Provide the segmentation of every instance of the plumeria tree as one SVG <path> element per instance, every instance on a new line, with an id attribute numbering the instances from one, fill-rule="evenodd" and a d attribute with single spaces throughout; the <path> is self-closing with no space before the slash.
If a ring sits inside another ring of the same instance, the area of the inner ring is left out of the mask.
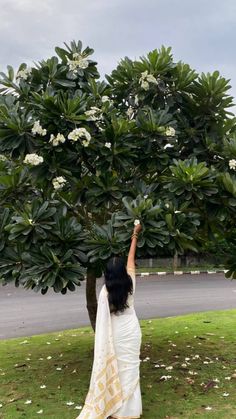
<path id="1" fill-rule="evenodd" d="M 105 81 L 100 81 L 96 64 L 91 58 L 93 51 L 89 48 L 82 50 L 82 42 L 73 42 L 63 48 L 55 48 L 56 56 L 40 62 L 31 68 L 22 63 L 16 73 L 9 65 L 7 74 L 1 72 L 0 121 L 0 231 L 0 275 L 4 283 L 11 281 L 45 294 L 50 286 L 57 292 L 73 291 L 87 275 L 87 305 L 93 327 L 96 314 L 96 278 L 101 275 L 106 260 L 113 254 L 126 254 L 129 246 L 130 235 L 135 219 L 140 219 L 143 225 L 138 245 L 138 257 L 151 257 L 155 255 L 177 255 L 189 250 L 198 252 L 206 241 L 232 236 L 232 229 L 235 223 L 236 187 L 236 153 L 235 118 L 228 110 L 232 104 L 232 98 L 228 93 L 230 83 L 217 73 L 199 75 L 186 64 L 174 61 L 170 48 L 155 50 L 137 60 L 124 59 Z"/>

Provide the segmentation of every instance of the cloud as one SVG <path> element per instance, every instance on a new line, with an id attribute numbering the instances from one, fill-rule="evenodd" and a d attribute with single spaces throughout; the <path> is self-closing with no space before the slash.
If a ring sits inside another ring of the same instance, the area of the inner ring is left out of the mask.
<path id="1" fill-rule="evenodd" d="M 6 0 L 0 0 L 0 17 L 1 21 L 0 32 L 1 43 L 0 48 L 0 66 L 2 70 L 8 63 L 16 67 L 23 61 L 28 62 L 37 61 L 52 55 L 56 45 L 62 45 L 64 41 L 69 42 L 74 39 L 81 39 L 85 47 L 88 45 L 95 49 L 95 58 L 99 64 L 99 70 L 103 74 L 112 70 L 120 59 L 126 55 L 132 58 L 136 58 L 161 45 L 172 46 L 175 60 L 181 60 L 188 63 L 199 72 L 205 72 L 217 69 L 224 75 L 232 80 L 232 92 L 236 97 L 236 80 L 235 71 L 236 59 L 233 53 L 234 49 L 236 8 L 236 0 L 191 0 L 127 0 Z"/>

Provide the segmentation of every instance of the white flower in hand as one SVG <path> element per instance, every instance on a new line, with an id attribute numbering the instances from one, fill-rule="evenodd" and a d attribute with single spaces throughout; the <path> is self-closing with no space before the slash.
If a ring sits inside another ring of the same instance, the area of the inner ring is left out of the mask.
<path id="1" fill-rule="evenodd" d="M 135 219 L 134 224 L 136 226 L 140 224 L 140 223 L 139 219 Z"/>

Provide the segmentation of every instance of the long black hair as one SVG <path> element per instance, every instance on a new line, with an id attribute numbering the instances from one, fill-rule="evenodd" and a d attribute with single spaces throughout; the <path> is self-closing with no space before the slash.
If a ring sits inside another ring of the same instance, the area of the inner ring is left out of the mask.
<path id="1" fill-rule="evenodd" d="M 110 258 L 107 264 L 104 272 L 105 278 L 105 283 L 108 293 L 108 298 L 110 309 L 112 313 L 122 312 L 129 307 L 127 303 L 128 295 L 133 293 L 133 285 L 132 280 L 130 276 L 127 272 L 125 262 L 123 258 L 118 256 L 113 256 L 115 257 Z"/>

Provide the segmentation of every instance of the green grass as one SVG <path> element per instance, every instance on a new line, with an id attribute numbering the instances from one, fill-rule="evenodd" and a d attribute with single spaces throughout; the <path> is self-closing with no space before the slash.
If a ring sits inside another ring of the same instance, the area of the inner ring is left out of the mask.
<path id="1" fill-rule="evenodd" d="M 236 371 L 236 349 L 235 336 L 236 310 L 228 310 L 188 315 L 179 317 L 158 319 L 141 322 L 143 335 L 141 371 L 141 384 L 143 399 L 143 419 L 169 418 L 173 419 L 186 418 L 191 419 L 198 418 L 231 419 L 236 417 L 236 378 L 232 378 Z M 77 330 L 31 337 L 1 341 L 0 346 L 0 409 L 0 417 L 6 419 L 38 418 L 73 419 L 80 413 L 74 407 L 82 405 L 88 388 L 93 354 L 93 334 L 89 327 Z M 160 380 L 163 375 L 172 377 L 166 381 Z M 32 404 L 24 404 L 28 400 L 32 400 Z M 213 410 L 204 410 L 209 405 Z M 43 414 L 36 413 L 43 408 Z M 69 407 L 66 402 L 74 402 Z M 188 364 L 185 368 L 186 357 Z M 172 370 L 165 369 L 173 366 Z M 229 381 L 226 377 L 232 377 Z M 224 392 L 229 396 L 223 396 Z M 218 378 L 218 383 L 214 382 Z"/>

